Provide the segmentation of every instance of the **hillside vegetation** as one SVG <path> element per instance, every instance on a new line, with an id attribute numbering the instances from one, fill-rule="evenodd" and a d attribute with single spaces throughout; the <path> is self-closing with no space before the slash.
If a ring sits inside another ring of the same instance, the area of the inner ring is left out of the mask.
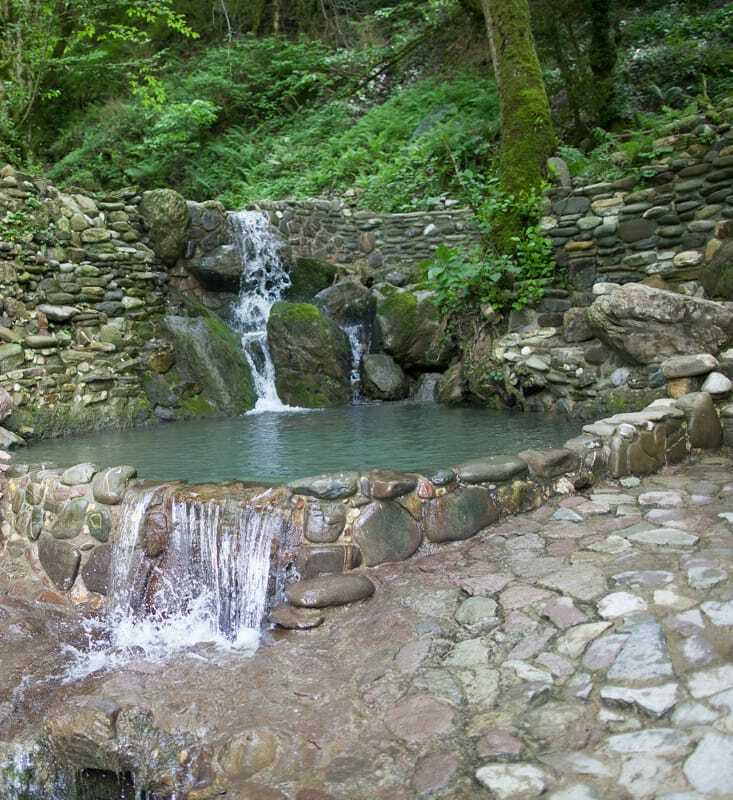
<path id="1" fill-rule="evenodd" d="M 5 38 L 19 32 L 37 52 L 15 55 L 29 75 L 27 83 L 18 80 L 19 68 L 8 46 L 0 57 L 0 158 L 31 168 L 44 168 L 59 185 L 108 190 L 133 183 L 146 188 L 168 184 L 193 199 L 219 199 L 233 207 L 256 200 L 352 193 L 358 206 L 391 211 L 430 207 L 445 196 L 472 203 L 492 180 L 500 123 L 484 22 L 475 3 L 455 0 L 334 0 L 320 4 L 270 2 L 217 4 L 168 1 L 104 3 L 93 0 L 60 3 L 68 12 L 81 5 L 88 16 L 86 27 L 72 32 L 50 53 L 31 26 L 53 25 L 42 14 L 38 0 L 20 23 L 6 13 Z M 574 170 L 601 177 L 633 164 L 648 154 L 650 135 L 660 123 L 712 102 L 733 89 L 733 4 L 716 1 L 611 3 L 613 59 L 602 103 L 594 102 L 593 66 L 601 46 L 584 0 L 533 0 L 531 6 L 537 44 L 555 119 L 567 158 Z M 630 156 L 627 165 L 608 161 L 620 133 Z M 119 23 L 109 17 L 110 5 L 121 15 Z"/>

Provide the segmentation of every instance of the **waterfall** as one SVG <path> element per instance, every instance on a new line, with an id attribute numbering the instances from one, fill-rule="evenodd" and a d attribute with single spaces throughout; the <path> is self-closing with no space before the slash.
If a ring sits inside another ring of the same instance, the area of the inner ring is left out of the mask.
<path id="1" fill-rule="evenodd" d="M 287 270 L 280 256 L 281 244 L 272 233 L 268 218 L 265 214 L 253 211 L 240 211 L 230 213 L 230 220 L 242 266 L 242 275 L 240 291 L 233 315 L 233 325 L 241 337 L 244 353 L 252 374 L 257 400 L 254 412 L 293 410 L 280 401 L 275 382 L 275 372 L 267 340 L 267 324 L 272 306 L 281 299 L 284 292 L 291 284 Z"/>
<path id="2" fill-rule="evenodd" d="M 365 355 L 369 349 L 369 341 L 368 332 L 365 326 L 357 324 L 349 326 L 343 326 L 342 329 L 348 338 L 351 350 L 352 356 L 351 383 L 352 387 L 352 403 L 357 404 L 363 402 L 364 398 L 362 393 L 361 370 L 362 362 Z"/>
<path id="3" fill-rule="evenodd" d="M 67 677 L 76 680 L 98 669 L 118 665 L 141 655 L 151 660 L 165 660 L 175 653 L 199 644 L 212 644 L 222 648 L 254 652 L 259 644 L 260 627 L 269 602 L 278 600 L 284 591 L 285 570 L 273 553 L 289 558 L 295 533 L 288 517 L 276 510 L 245 505 L 230 499 L 202 501 L 193 497 L 175 498 L 171 486 L 131 493 L 123 505 L 121 523 L 113 545 L 106 613 L 102 620 L 90 619 L 87 624 L 88 647 L 82 651 L 73 647 L 66 648 L 72 657 Z M 147 556 L 152 521 L 153 534 L 164 538 L 162 552 Z"/>

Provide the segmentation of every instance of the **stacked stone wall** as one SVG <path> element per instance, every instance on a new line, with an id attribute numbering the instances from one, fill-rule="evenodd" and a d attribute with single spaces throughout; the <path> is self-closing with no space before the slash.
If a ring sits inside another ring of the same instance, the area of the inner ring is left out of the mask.
<path id="1" fill-rule="evenodd" d="M 54 435 L 74 430 L 137 423 L 147 418 L 150 407 L 140 384 L 143 371 L 142 352 L 154 335 L 155 325 L 163 310 L 167 276 L 158 263 L 153 250 L 147 245 L 139 211 L 141 196 L 132 189 L 94 198 L 82 193 L 64 193 L 47 183 L 6 167 L 0 171 L 0 216 L 13 215 L 0 231 L 0 384 L 12 395 L 14 410 L 8 426 L 22 434 Z"/>
<path id="2" fill-rule="evenodd" d="M 310 200 L 260 203 L 257 208 L 269 214 L 271 222 L 286 239 L 295 256 L 328 259 L 338 264 L 349 265 L 365 261 L 372 269 L 384 266 L 414 265 L 432 257 L 440 243 L 455 247 L 469 247 L 479 241 L 479 231 L 473 212 L 466 208 L 447 208 L 435 211 L 388 214 L 378 214 L 368 211 L 355 210 L 339 200 L 314 199 Z"/>

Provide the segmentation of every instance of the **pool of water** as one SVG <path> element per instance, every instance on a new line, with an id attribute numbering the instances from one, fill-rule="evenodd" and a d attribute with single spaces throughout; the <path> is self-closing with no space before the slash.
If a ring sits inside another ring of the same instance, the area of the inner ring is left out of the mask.
<path id="1" fill-rule="evenodd" d="M 508 454 L 527 448 L 556 447 L 579 433 L 580 425 L 559 417 L 493 411 L 476 408 L 451 408 L 430 404 L 387 403 L 362 405 L 306 412 L 253 414 L 226 420 L 189 421 L 119 432 L 108 432 L 37 443 L 18 456 L 18 460 L 37 463 L 50 462 L 61 467 L 89 461 L 101 468 L 121 464 L 133 464 L 142 478 L 154 480 L 182 479 L 191 482 L 213 482 L 231 479 L 278 483 L 326 472 L 380 468 L 428 472 L 482 456 Z"/>

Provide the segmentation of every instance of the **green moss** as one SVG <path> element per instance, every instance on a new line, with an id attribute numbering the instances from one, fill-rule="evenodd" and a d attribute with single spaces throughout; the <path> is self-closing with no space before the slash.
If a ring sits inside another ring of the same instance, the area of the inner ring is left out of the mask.
<path id="1" fill-rule="evenodd" d="M 180 401 L 179 406 L 186 417 L 190 417 L 207 416 L 215 414 L 217 410 L 207 399 L 200 395 L 193 395 L 193 396 L 185 398 Z"/>
<path id="2" fill-rule="evenodd" d="M 325 323 L 325 319 L 318 308 L 314 305 L 307 303 L 282 302 L 277 304 L 272 308 L 271 316 L 275 317 L 276 321 L 286 325 L 314 325 L 318 327 L 324 327 Z"/>
<path id="3" fill-rule="evenodd" d="M 334 264 L 329 262 L 310 258 L 298 258 L 292 266 L 290 272 L 291 285 L 284 294 L 284 300 L 291 302 L 311 302 L 316 294 L 331 285 L 335 278 L 337 270 Z"/>
<path id="4" fill-rule="evenodd" d="M 410 327 L 415 325 L 417 321 L 417 296 L 412 292 L 406 292 L 394 291 L 381 302 L 380 314 L 398 316 L 405 327 Z"/>

